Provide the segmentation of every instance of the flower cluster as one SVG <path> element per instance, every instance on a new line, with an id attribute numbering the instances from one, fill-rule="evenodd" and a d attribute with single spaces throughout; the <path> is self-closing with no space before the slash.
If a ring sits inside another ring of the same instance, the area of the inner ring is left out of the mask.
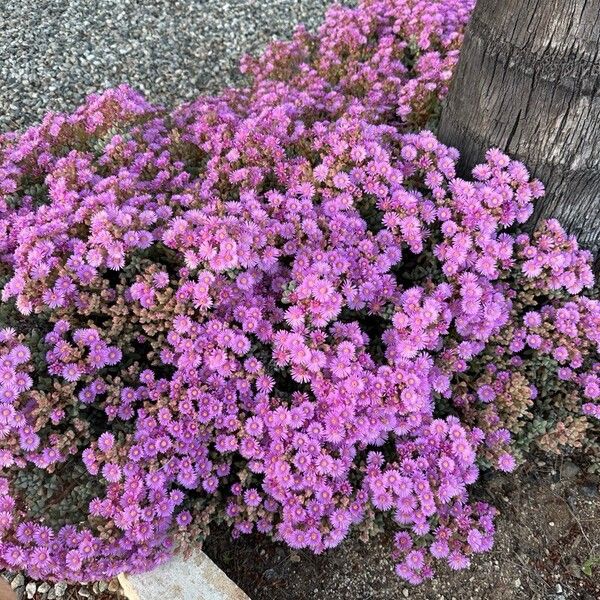
<path id="1" fill-rule="evenodd" d="M 585 251 L 577 251 L 578 247 L 576 239 L 572 236 L 567 236 L 557 220 L 549 219 L 542 224 L 534 234 L 533 239 L 526 235 L 518 236 L 516 240 L 518 247 L 518 255 L 521 260 L 521 270 L 530 281 L 540 288 L 553 291 L 565 289 L 571 294 L 578 294 L 584 289 L 592 286 L 594 279 L 590 265 L 591 259 L 590 253 Z"/>
<path id="2" fill-rule="evenodd" d="M 593 285 L 589 256 L 551 220 L 532 236 L 512 234 L 512 227 L 526 222 L 543 190 L 522 165 L 493 148 L 468 180 L 456 176 L 457 153 L 420 126 L 434 123 L 473 3 L 462 0 L 365 0 L 356 8 L 331 7 L 323 27 L 314 36 L 299 28 L 291 42 L 273 44 L 261 57 L 242 63 L 251 80 L 249 87 L 199 99 L 169 112 L 152 106 L 126 86 L 92 97 L 72 115 L 48 115 L 38 127 L 0 136 L 0 317 L 14 328 L 0 332 L 0 563 L 41 576 L 84 580 L 149 569 L 206 534 L 210 520 L 225 519 L 235 536 L 258 530 L 294 547 L 320 552 L 338 545 L 354 526 L 370 532 L 381 517 L 397 529 L 394 552 L 398 574 L 414 584 L 433 575 L 435 559 L 460 569 L 492 545 L 494 508 L 470 500 L 468 490 L 483 465 L 511 471 L 519 458 L 518 437 L 536 404 L 552 403 L 554 390 L 533 388 L 540 371 L 556 361 L 558 379 L 566 384 L 571 421 L 555 423 L 567 435 L 589 427 L 598 413 L 598 302 L 581 295 Z M 31 490 L 46 489 L 41 501 Z"/>
<path id="3" fill-rule="evenodd" d="M 47 371 L 49 375 L 58 376 L 69 382 L 76 382 L 84 375 L 90 375 L 109 365 L 115 365 L 121 361 L 123 352 L 116 346 L 110 346 L 100 338 L 100 334 L 96 328 L 81 328 L 74 331 L 72 337 L 74 344 L 67 341 L 65 337 L 70 328 L 70 322 L 61 319 L 55 323 L 53 329 L 45 337 L 45 341 L 50 347 L 46 355 Z M 79 399 L 84 402 L 90 402 L 94 397 L 80 394 Z"/>
<path id="4" fill-rule="evenodd" d="M 557 295 L 555 277 L 520 282 L 508 326 L 493 338 L 462 379 L 456 382 L 452 400 L 466 422 L 479 427 L 486 432 L 485 460 L 498 466 L 499 457 L 507 452 L 519 456 L 532 445 L 553 453 L 580 451 L 588 455 L 590 470 L 597 471 L 600 466 L 599 424 L 600 372 L 600 301 L 583 296 L 572 296 L 565 288 Z M 551 301 L 542 299 L 551 293 L 556 294 Z M 557 275 L 563 267 L 554 270 Z"/>
<path id="5" fill-rule="evenodd" d="M 274 43 L 259 58 L 245 57 L 241 66 L 243 72 L 252 76 L 259 108 L 271 103 L 274 93 L 289 104 L 317 100 L 318 110 L 335 116 L 359 104 L 367 110 L 371 121 L 400 121 L 420 128 L 434 117 L 438 101 L 446 93 L 458 55 L 463 29 L 475 4 L 474 0 L 363 0 L 357 9 L 333 5 L 317 35 L 310 35 L 303 26 L 297 29 L 291 42 Z"/>

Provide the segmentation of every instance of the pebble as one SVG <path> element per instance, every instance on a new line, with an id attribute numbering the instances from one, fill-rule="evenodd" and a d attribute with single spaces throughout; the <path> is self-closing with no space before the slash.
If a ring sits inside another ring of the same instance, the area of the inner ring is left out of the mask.
<path id="1" fill-rule="evenodd" d="M 285 559 L 287 555 L 283 548 L 279 546 L 278 545 L 275 551 L 277 561 L 279 561 Z"/>
<path id="2" fill-rule="evenodd" d="M 80 596 L 84 598 L 88 598 L 91 597 L 91 593 L 85 588 L 80 588 L 77 593 Z"/>
<path id="3" fill-rule="evenodd" d="M 54 589 L 55 593 L 57 597 L 61 597 L 64 595 L 67 588 L 67 584 L 63 582 L 59 582 L 55 584 Z"/>
<path id="4" fill-rule="evenodd" d="M 47 110 L 62 111 L 72 109 L 81 103 L 87 94 L 126 82 L 160 104 L 171 105 L 192 99 L 202 92 L 214 93 L 223 87 L 241 83 L 244 79 L 238 69 L 239 59 L 246 51 L 256 55 L 270 40 L 289 38 L 298 23 L 304 23 L 313 30 L 320 23 L 330 0 L 159 0 L 105 0 L 96 2 L 84 0 L 1 0 L 0 8 L 0 131 L 22 128 L 40 120 Z"/>
<path id="5" fill-rule="evenodd" d="M 35 582 L 30 582 L 25 586 L 25 590 L 27 597 L 27 598 L 32 599 L 34 596 L 36 592 L 37 587 Z"/>
<path id="6" fill-rule="evenodd" d="M 581 485 L 581 490 L 584 495 L 590 498 L 595 498 L 599 496 L 599 486 L 591 484 L 587 484 L 582 486 Z"/>
<path id="7" fill-rule="evenodd" d="M 38 586 L 37 591 L 40 593 L 44 594 L 48 592 L 50 590 L 51 586 L 46 582 L 43 582 Z"/>
<path id="8" fill-rule="evenodd" d="M 23 574 L 19 573 L 11 580 L 10 584 L 12 589 L 14 590 L 24 585 L 24 583 L 25 583 Z"/>
<path id="9" fill-rule="evenodd" d="M 561 478 L 567 479 L 571 479 L 575 477 L 579 474 L 581 470 L 576 464 L 569 460 L 566 460 L 562 465 L 560 471 Z"/>

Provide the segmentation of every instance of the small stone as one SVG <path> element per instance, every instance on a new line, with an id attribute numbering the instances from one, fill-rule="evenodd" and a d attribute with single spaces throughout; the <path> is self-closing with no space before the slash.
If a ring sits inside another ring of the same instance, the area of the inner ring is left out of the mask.
<path id="1" fill-rule="evenodd" d="M 102 582 L 99 582 L 99 592 L 101 593 L 107 590 L 108 588 L 108 583 L 104 581 L 100 581 Z"/>
<path id="2" fill-rule="evenodd" d="M 596 485 L 590 484 L 586 484 L 581 486 L 581 490 L 584 495 L 590 498 L 596 498 L 599 494 L 599 487 Z"/>
<path id="3" fill-rule="evenodd" d="M 278 546 L 275 551 L 277 560 L 282 560 L 285 558 L 286 554 L 283 548 L 282 548 Z"/>
<path id="4" fill-rule="evenodd" d="M 410 597 L 409 596 L 409 592 L 407 588 L 404 588 L 402 591 L 403 596 L 406 598 Z"/>
<path id="5" fill-rule="evenodd" d="M 549 524 L 550 527 L 554 527 L 555 525 L 556 524 L 552 521 L 550 521 Z"/>
<path id="6" fill-rule="evenodd" d="M 576 477 L 580 472 L 580 468 L 574 463 L 572 461 L 566 460 L 562 465 L 560 470 L 560 474 L 562 478 L 567 479 L 571 479 Z"/>
<path id="7" fill-rule="evenodd" d="M 27 598 L 32 599 L 34 596 L 36 592 L 37 587 L 35 583 L 36 582 L 30 582 L 26 585 L 25 589 L 27 596 Z"/>
<path id="8" fill-rule="evenodd" d="M 583 575 L 579 565 L 575 562 L 571 562 L 568 566 L 567 568 L 568 570 L 572 575 L 578 579 L 582 579 Z"/>
<path id="9" fill-rule="evenodd" d="M 92 586 L 92 591 L 94 594 L 98 594 L 99 592 L 99 584 L 98 582 L 94 582 Z"/>
<path id="10" fill-rule="evenodd" d="M 118 591 L 120 586 L 119 585 L 118 581 L 116 579 L 112 579 L 109 583 L 108 586 L 108 590 L 111 592 L 116 592 Z"/>
<path id="11" fill-rule="evenodd" d="M 64 595 L 67 589 L 67 584 L 63 582 L 59 582 L 55 584 L 54 589 L 55 593 L 57 597 L 60 597 Z"/>
<path id="12" fill-rule="evenodd" d="M 47 600 L 55 600 L 56 598 L 56 593 L 54 588 L 51 588 L 49 592 L 48 593 Z"/>
<path id="13" fill-rule="evenodd" d="M 521 586 L 521 582 L 520 578 L 517 578 L 514 583 L 515 585 L 515 587 L 519 588 Z"/>
<path id="14" fill-rule="evenodd" d="M 91 597 L 91 593 L 85 588 L 80 588 L 77 593 L 78 595 L 82 597 L 87 598 Z"/>
<path id="15" fill-rule="evenodd" d="M 14 590 L 24 585 L 25 583 L 23 574 L 19 573 L 11 580 L 10 584 L 12 589 Z"/>
<path id="16" fill-rule="evenodd" d="M 50 589 L 51 586 L 46 582 L 42 582 L 38 587 L 38 592 L 43 594 L 47 593 Z"/>

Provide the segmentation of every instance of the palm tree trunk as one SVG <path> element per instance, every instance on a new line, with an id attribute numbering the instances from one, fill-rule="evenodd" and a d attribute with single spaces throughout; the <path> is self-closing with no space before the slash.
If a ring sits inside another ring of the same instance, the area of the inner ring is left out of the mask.
<path id="1" fill-rule="evenodd" d="M 543 181 L 548 195 L 537 204 L 531 227 L 542 217 L 555 217 L 586 246 L 597 252 L 600 248 L 600 0 L 479 0 L 467 30 L 457 70 L 441 116 L 438 134 L 443 142 L 459 149 L 461 153 L 459 168 L 463 174 L 483 159 L 486 148 L 498 147 L 524 162 L 535 176 Z"/>

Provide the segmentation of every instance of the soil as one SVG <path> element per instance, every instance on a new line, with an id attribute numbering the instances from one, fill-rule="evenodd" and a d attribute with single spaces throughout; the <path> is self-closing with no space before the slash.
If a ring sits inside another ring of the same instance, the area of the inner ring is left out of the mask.
<path id="1" fill-rule="evenodd" d="M 389 555 L 390 540 L 373 539 L 368 545 L 352 537 L 336 549 L 321 556 L 295 551 L 255 535 L 232 541 L 227 531 L 216 531 L 205 544 L 205 552 L 254 600 L 392 600 L 406 598 L 417 600 L 600 600 L 600 482 L 598 477 L 587 475 L 572 461 L 559 461 L 555 464 L 540 461 L 509 475 L 495 475 L 482 482 L 476 492 L 479 498 L 490 502 L 501 511 L 497 519 L 497 534 L 493 551 L 475 558 L 469 570 L 454 572 L 448 568 L 439 568 L 435 579 L 413 588 L 393 574 L 393 563 Z"/>

